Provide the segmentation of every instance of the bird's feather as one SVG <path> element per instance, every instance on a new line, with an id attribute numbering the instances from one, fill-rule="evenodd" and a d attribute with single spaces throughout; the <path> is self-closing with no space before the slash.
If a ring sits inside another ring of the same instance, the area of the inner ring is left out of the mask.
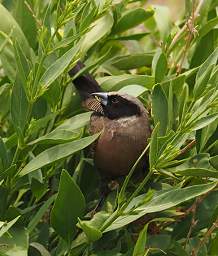
<path id="1" fill-rule="evenodd" d="M 89 74 L 82 74 L 82 75 L 74 79 L 73 82 L 83 101 L 90 97 L 91 94 L 97 92 L 102 92 L 102 90 L 101 88 L 95 79 Z M 85 67 L 83 63 L 79 61 L 78 61 L 76 65 L 69 71 L 69 75 L 73 78 L 79 71 Z"/>

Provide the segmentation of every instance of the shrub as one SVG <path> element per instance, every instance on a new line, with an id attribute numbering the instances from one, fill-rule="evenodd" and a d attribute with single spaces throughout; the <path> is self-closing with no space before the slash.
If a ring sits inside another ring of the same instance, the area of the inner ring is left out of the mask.
<path id="1" fill-rule="evenodd" d="M 144 1 L 81 0 L 45 1 L 19 0 L 15 1 L 4 1 L 0 6 L 0 122 L 1 126 L 0 135 L 0 255 L 43 255 L 69 255 L 73 256 L 90 255 L 217 255 L 218 251 L 217 215 L 218 205 L 217 180 L 218 176 L 217 163 L 217 115 L 218 51 L 217 44 L 218 32 L 217 1 L 186 1 L 186 10 L 183 18 L 174 23 L 169 18 L 170 9 L 163 6 L 147 6 Z M 98 135 L 89 136 L 86 127 L 89 122 L 90 114 L 81 108 L 79 97 L 72 84 L 68 72 L 80 58 L 87 66 L 82 72 L 91 72 L 105 91 L 120 90 L 139 98 L 151 113 L 152 135 L 148 146 L 143 153 L 149 152 L 149 169 L 140 180 L 132 176 L 135 166 L 131 170 L 128 176 L 120 182 L 120 188 L 112 190 L 101 206 L 95 211 L 100 199 L 100 179 L 92 160 L 82 150 L 97 139 Z"/>

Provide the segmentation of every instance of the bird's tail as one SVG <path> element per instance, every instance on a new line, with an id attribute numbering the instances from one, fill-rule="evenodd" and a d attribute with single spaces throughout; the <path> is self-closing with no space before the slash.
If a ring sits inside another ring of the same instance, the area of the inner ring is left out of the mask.
<path id="1" fill-rule="evenodd" d="M 102 91 L 101 88 L 97 82 L 90 74 L 86 73 L 87 74 L 81 74 L 83 75 L 79 76 L 73 80 L 73 84 L 74 84 L 82 99 L 83 100 L 89 98 L 91 93 L 100 92 Z M 80 61 L 77 62 L 77 63 L 69 72 L 70 77 L 74 77 L 79 71 L 85 67 L 85 65 Z"/>

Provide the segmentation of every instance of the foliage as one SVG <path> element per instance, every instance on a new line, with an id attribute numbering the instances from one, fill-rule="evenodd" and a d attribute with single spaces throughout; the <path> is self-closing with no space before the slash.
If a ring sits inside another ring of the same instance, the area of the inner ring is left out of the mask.
<path id="1" fill-rule="evenodd" d="M 0 5 L 0 121 L 0 255 L 58 256 L 101 255 L 217 255 L 218 231 L 218 193 L 217 189 L 218 167 L 217 121 L 218 111 L 217 101 L 218 67 L 218 30 L 217 1 L 198 0 L 187 0 L 185 17 L 174 24 L 170 21 L 168 8 L 159 5 L 145 7 L 145 1 L 80 0 L 46 1 L 19 0 L 15 1 L 5 0 Z M 95 141 L 99 134 L 90 136 L 86 128 L 91 113 L 85 113 L 80 104 L 79 97 L 72 84 L 67 72 L 80 58 L 85 62 L 86 68 L 83 72 L 90 71 L 105 90 L 120 90 L 138 97 L 151 113 L 152 135 L 148 146 L 144 151 L 140 158 L 149 150 L 149 165 L 141 178 L 133 176 L 138 160 L 124 180 L 120 180 L 120 188 L 113 190 L 95 212 L 101 197 L 99 175 L 89 155 L 83 149 Z"/>

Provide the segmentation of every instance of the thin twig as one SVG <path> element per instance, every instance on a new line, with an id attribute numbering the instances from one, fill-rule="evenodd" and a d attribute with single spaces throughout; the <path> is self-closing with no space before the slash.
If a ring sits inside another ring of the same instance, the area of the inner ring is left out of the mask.
<path id="1" fill-rule="evenodd" d="M 168 49 L 168 53 L 170 53 L 173 49 L 176 44 L 180 39 L 185 32 L 187 28 L 187 23 L 184 24 L 184 25 L 177 33 L 174 37 Z M 199 0 L 199 2 L 194 12 L 194 17 L 198 17 L 200 10 L 204 1 L 205 0 Z"/>
<path id="2" fill-rule="evenodd" d="M 197 246 L 197 247 L 192 250 L 192 256 L 197 256 L 200 249 L 207 241 L 208 240 L 215 229 L 218 228 L 218 217 L 216 220 L 204 235 L 204 236 L 200 241 Z"/>
<path id="3" fill-rule="evenodd" d="M 181 73 L 182 67 L 186 56 L 189 48 L 196 32 L 197 32 L 195 28 L 195 24 L 196 12 L 194 11 L 195 7 L 195 1 L 193 1 L 192 12 L 191 16 L 189 18 L 185 24 L 188 32 L 186 43 L 183 51 L 182 52 L 182 57 L 179 65 L 178 66 L 177 71 L 177 75 Z M 197 7 L 195 8 L 200 10 L 199 7 Z"/>
<path id="4" fill-rule="evenodd" d="M 179 157 L 184 154 L 191 149 L 196 145 L 196 140 L 192 140 L 191 142 L 187 144 L 184 148 L 180 150 L 180 152 L 178 156 Z"/>
<path id="5" fill-rule="evenodd" d="M 42 23 L 41 20 L 39 20 L 31 7 L 27 1 L 24 1 L 24 5 L 25 4 L 27 8 L 30 12 L 31 13 L 33 18 L 35 19 L 38 26 L 40 29 L 42 27 Z"/>
<path id="6" fill-rule="evenodd" d="M 192 206 L 191 210 L 192 214 L 191 224 L 188 232 L 184 246 L 184 249 L 186 249 L 187 245 L 192 233 L 193 229 L 196 225 L 198 221 L 199 220 L 194 219 L 196 218 L 196 211 L 198 204 L 198 199 L 197 197 L 193 205 Z"/>

